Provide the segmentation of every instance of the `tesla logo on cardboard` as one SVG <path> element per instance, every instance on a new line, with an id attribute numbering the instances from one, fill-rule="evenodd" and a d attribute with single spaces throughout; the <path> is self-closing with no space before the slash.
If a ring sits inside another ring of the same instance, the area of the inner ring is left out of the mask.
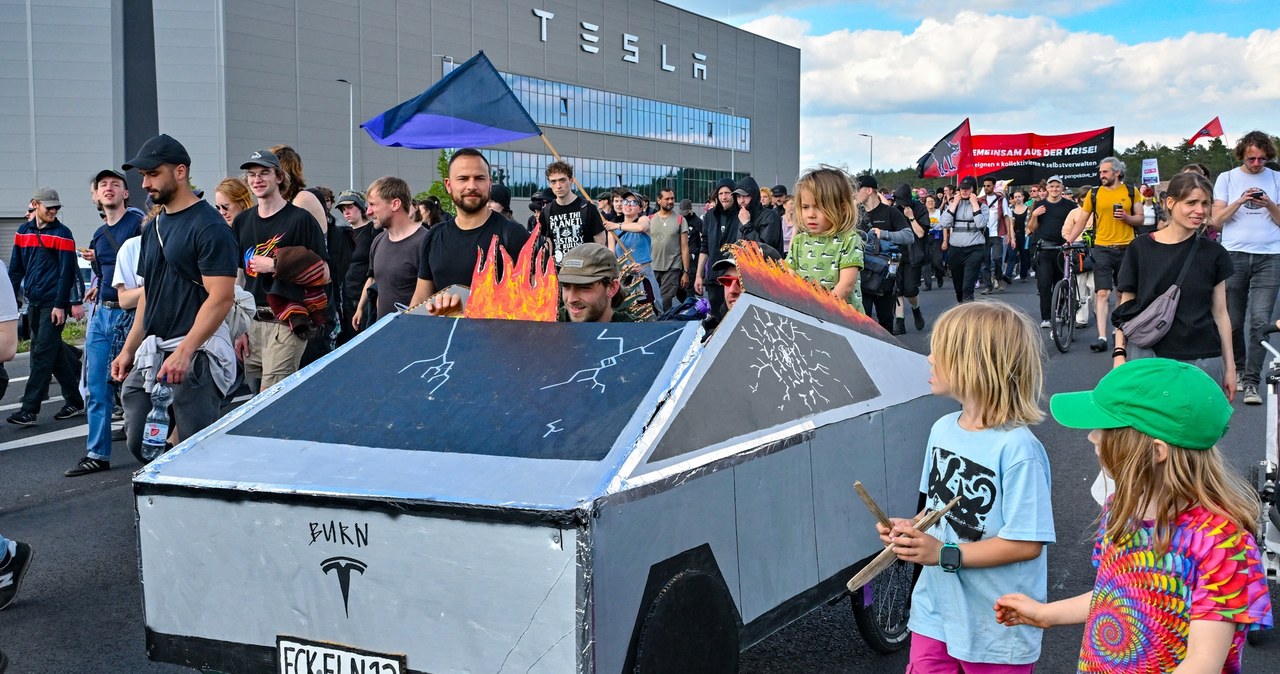
<path id="1" fill-rule="evenodd" d="M 338 581 L 344 604 L 344 612 L 349 619 L 349 608 L 348 604 L 351 575 L 353 570 L 363 575 L 367 567 L 365 563 L 354 558 L 338 556 L 321 561 L 321 568 L 327 576 L 332 570 Z"/>
<path id="2" fill-rule="evenodd" d="M 580 20 L 580 47 L 583 52 L 597 55 L 600 51 L 599 25 Z M 622 60 L 638 64 L 640 60 L 639 36 L 627 33 L 622 33 Z M 534 7 L 531 12 L 538 18 L 540 26 L 540 41 L 548 42 L 548 25 L 555 17 L 555 13 Z M 692 52 L 692 78 L 706 80 L 708 71 L 705 54 Z M 676 66 L 668 63 L 668 45 L 663 43 L 660 47 L 660 67 L 663 72 L 676 72 Z"/>

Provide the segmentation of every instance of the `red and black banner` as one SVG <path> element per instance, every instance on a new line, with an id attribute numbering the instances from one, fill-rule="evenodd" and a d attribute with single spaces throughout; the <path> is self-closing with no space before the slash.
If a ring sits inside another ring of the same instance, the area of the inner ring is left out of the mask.
<path id="1" fill-rule="evenodd" d="M 942 178 L 956 176 L 966 168 L 969 162 L 971 133 L 969 119 L 966 118 L 960 125 L 941 138 L 930 151 L 921 157 L 916 164 L 919 178 Z"/>
<path id="2" fill-rule="evenodd" d="M 1215 116 L 1216 117 L 1194 134 L 1191 137 L 1187 142 L 1189 145 L 1193 144 L 1201 138 L 1209 138 L 1220 137 L 1224 135 L 1223 128 L 1219 117 Z"/>
<path id="3" fill-rule="evenodd" d="M 1066 187 L 1072 187 L 1096 184 L 1099 160 L 1114 154 L 1114 126 L 1102 129 L 1051 136 L 1033 134 L 973 135 L 970 140 L 972 145 L 972 164 L 962 173 L 983 179 L 1010 180 L 1019 185 L 1035 183 L 1053 176 L 1061 176 Z"/>

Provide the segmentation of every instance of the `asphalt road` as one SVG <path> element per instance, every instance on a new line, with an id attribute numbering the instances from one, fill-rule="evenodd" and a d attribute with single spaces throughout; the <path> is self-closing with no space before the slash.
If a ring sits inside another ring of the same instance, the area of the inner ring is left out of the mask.
<path id="1" fill-rule="evenodd" d="M 118 442 L 111 471 L 74 479 L 61 476 L 84 454 L 84 418 L 55 422 L 51 418 L 62 402 L 46 403 L 39 426 L 27 429 L 0 423 L 0 533 L 35 545 L 35 561 L 17 603 L 0 614 L 0 648 L 11 658 L 10 673 L 109 673 L 182 672 L 188 669 L 147 661 L 130 479 L 138 464 Z M 1067 430 L 1048 420 L 1034 431 L 1048 449 L 1053 469 L 1053 501 L 1059 543 L 1049 547 L 1050 596 L 1056 599 L 1088 591 L 1094 574 L 1089 560 L 1096 507 L 1089 490 L 1098 473 L 1096 458 L 1082 432 Z M 743 673 L 877 673 L 904 670 L 906 652 L 883 656 L 870 651 L 860 637 L 847 602 L 814 611 L 743 654 Z M 1091 327 L 1066 355 L 1056 352 L 1046 338 L 1048 391 L 1089 389 L 1105 372 L 1110 358 L 1086 349 Z M 1234 466 L 1243 467 L 1262 458 L 1264 408 L 1237 404 L 1230 431 L 1222 446 Z M 1058 628 L 1046 633 L 1039 672 L 1074 672 L 1081 628 Z M 1263 671 L 1280 659 L 1280 638 L 1272 637 L 1246 650 L 1246 671 Z M 1036 298 L 1033 284 L 1018 284 L 998 297 L 1035 314 Z M 926 315 L 931 318 L 954 303 L 951 287 L 922 294 Z M 26 381 L 14 381 L 0 401 L 0 415 L 7 416 L 15 407 Z M 911 331 L 902 339 L 908 347 L 926 353 L 928 335 Z M 11 378 L 25 377 L 27 366 L 25 356 L 8 365 Z M 1273 601 L 1280 605 L 1280 594 L 1273 590 Z"/>

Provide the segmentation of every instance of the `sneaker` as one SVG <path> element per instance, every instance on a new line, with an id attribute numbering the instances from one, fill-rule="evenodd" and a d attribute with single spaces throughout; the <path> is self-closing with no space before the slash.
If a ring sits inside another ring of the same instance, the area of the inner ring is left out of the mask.
<path id="1" fill-rule="evenodd" d="M 70 403 L 60 409 L 54 416 L 54 420 L 64 420 L 85 414 L 85 409 L 83 404 L 78 406 Z"/>
<path id="2" fill-rule="evenodd" d="M 914 324 L 917 331 L 923 331 L 926 324 L 921 308 L 917 307 L 913 307 L 912 312 L 914 320 Z"/>
<path id="3" fill-rule="evenodd" d="M 1252 384 L 1243 384 L 1243 403 L 1247 405 L 1258 405 L 1262 404 L 1262 399 L 1259 394 L 1257 386 Z"/>
<path id="4" fill-rule="evenodd" d="M 1108 341 L 1104 338 L 1099 338 L 1089 345 L 1090 350 L 1094 352 L 1103 352 L 1107 350 Z"/>
<path id="5" fill-rule="evenodd" d="M 1088 328 L 1088 323 L 1086 322 L 1076 322 L 1074 326 L 1078 329 Z"/>
<path id="6" fill-rule="evenodd" d="M 1045 329 L 1047 329 L 1051 328 L 1051 322 L 1048 320 L 1042 320 L 1040 324 L 1040 328 Z"/>
<path id="7" fill-rule="evenodd" d="M 115 405 L 113 408 L 112 417 L 111 417 L 113 421 L 122 421 L 124 417 L 124 413 L 123 408 L 119 405 Z"/>
<path id="8" fill-rule="evenodd" d="M 21 426 L 34 426 L 38 418 L 37 414 L 26 411 L 20 410 L 6 418 L 9 423 Z"/>
<path id="9" fill-rule="evenodd" d="M 89 457 L 85 457 L 78 462 L 72 469 L 65 471 L 64 475 L 67 477 L 74 477 L 110 470 L 110 462 Z"/>
<path id="10" fill-rule="evenodd" d="M 1243 383 L 1242 376 L 1238 374 L 1236 378 L 1236 392 L 1243 392 Z"/>
<path id="11" fill-rule="evenodd" d="M 32 547 L 28 544 L 20 542 L 14 542 L 16 549 L 11 555 L 5 550 L 7 557 L 0 566 L 0 610 L 4 610 L 13 602 L 22 583 L 24 576 L 28 569 L 33 553 Z"/>

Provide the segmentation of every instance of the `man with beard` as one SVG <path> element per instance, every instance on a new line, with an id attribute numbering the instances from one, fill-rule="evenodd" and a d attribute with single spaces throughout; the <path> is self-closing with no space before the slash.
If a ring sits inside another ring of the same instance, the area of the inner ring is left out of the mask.
<path id="1" fill-rule="evenodd" d="M 7 418 L 8 423 L 29 427 L 36 423 L 42 402 L 47 396 L 50 379 L 56 378 L 67 402 L 54 417 L 57 421 L 84 414 L 84 403 L 79 393 L 78 380 L 81 360 L 75 351 L 63 343 L 61 336 L 71 305 L 73 284 L 78 284 L 75 244 L 70 229 L 58 220 L 58 214 L 62 206 L 57 191 L 47 187 L 38 189 L 32 199 L 34 218 L 18 226 L 9 269 L 9 278 L 16 292 L 20 289 L 27 300 L 31 334 L 30 373 L 22 398 L 21 408 Z"/>
<path id="2" fill-rule="evenodd" d="M 172 412 L 179 441 L 191 436 L 219 419 L 223 395 L 234 377 L 235 358 L 223 325 L 233 302 L 235 280 L 239 266 L 236 239 L 219 212 L 192 192 L 189 181 L 190 156 L 179 142 L 164 134 L 148 140 L 123 169 L 137 168 L 143 176 L 142 184 L 155 204 L 163 207 L 153 224 L 144 227 L 137 274 L 147 280 L 138 302 L 133 327 L 112 366 L 112 378 L 124 382 L 123 396 L 127 442 L 134 455 L 140 455 L 144 423 L 152 405 L 149 389 L 152 381 L 166 382 L 173 390 Z M 227 337 L 221 341 L 211 339 L 218 331 Z"/>
<path id="3" fill-rule="evenodd" d="M 596 243 L 585 243 L 570 250 L 563 256 L 558 277 L 562 296 L 562 307 L 557 320 L 571 322 L 632 322 L 624 313 L 614 311 L 615 305 L 620 304 L 622 299 L 619 277 L 620 272 L 617 257 L 608 249 Z"/>
<path id="4" fill-rule="evenodd" d="M 649 218 L 652 244 L 652 265 L 659 282 L 663 308 L 675 307 L 676 295 L 689 284 L 688 271 L 690 266 L 688 226 L 683 217 L 675 213 L 675 191 L 664 187 L 658 191 L 658 211 Z"/>
<path id="5" fill-rule="evenodd" d="M 738 211 L 739 235 L 741 239 L 755 241 L 766 244 L 777 250 L 782 250 L 782 230 L 781 217 L 779 213 L 761 202 L 762 191 L 753 177 L 745 176 L 736 185 L 734 193 L 739 207 Z"/>
<path id="6" fill-rule="evenodd" d="M 1094 352 L 1106 352 L 1108 343 L 1109 311 L 1109 299 L 1118 277 L 1120 268 L 1129 244 L 1135 236 L 1134 228 L 1143 224 L 1143 214 L 1135 189 L 1123 182 L 1126 171 L 1124 164 L 1117 157 L 1106 157 L 1099 163 L 1099 178 L 1102 186 L 1093 188 L 1080 206 L 1093 215 L 1095 236 L 1091 256 L 1094 264 L 1095 302 L 1095 314 L 1097 319 L 1098 337 L 1089 347 Z"/>
<path id="7" fill-rule="evenodd" d="M 703 233 L 698 251 L 698 259 L 694 285 L 695 292 L 700 295 L 705 292 L 712 305 L 712 315 L 722 315 L 725 309 L 723 288 L 718 285 L 705 283 L 705 274 L 710 267 L 724 257 L 723 246 L 736 242 L 739 238 L 739 208 L 734 195 L 735 184 L 732 179 L 726 178 L 717 182 L 712 196 L 716 205 L 705 213 Z"/>
<path id="8" fill-rule="evenodd" d="M 117 255 L 125 241 L 139 234 L 143 217 L 126 209 L 128 193 L 123 172 L 113 169 L 105 169 L 96 173 L 93 184 L 93 196 L 105 215 L 105 222 L 93 235 L 89 250 L 82 254 L 93 266 L 98 283 L 89 292 L 90 298 L 96 298 L 98 307 L 93 311 L 87 331 L 85 345 L 85 382 L 88 393 L 87 414 L 88 418 L 87 455 L 75 466 L 64 473 L 68 478 L 109 470 L 111 453 L 111 422 L 116 392 L 110 378 L 111 348 L 118 322 L 128 318 L 126 310 L 121 307 L 117 291 L 113 284 Z"/>
<path id="9" fill-rule="evenodd" d="M 253 294 L 257 310 L 250 331 L 236 340 L 236 352 L 243 359 L 246 380 L 260 380 L 260 391 L 269 388 L 298 370 L 310 335 L 300 334 L 296 325 L 271 303 L 270 295 L 295 303 L 303 301 L 305 289 L 292 278 L 276 273 L 277 258 L 285 248 L 307 249 L 327 265 L 328 255 L 324 232 L 310 211 L 285 200 L 289 174 L 283 170 L 277 157 L 269 150 L 261 149 L 253 152 L 241 166 L 250 189 L 257 200 L 256 207 L 238 214 L 231 225 L 238 239 L 243 261 L 244 289 Z M 327 282 L 327 267 L 324 274 Z"/>
<path id="10" fill-rule="evenodd" d="M 476 261 L 477 249 L 487 254 L 491 239 L 497 235 L 499 243 L 514 260 L 531 235 L 521 227 L 488 208 L 492 183 L 489 163 L 479 151 L 473 148 L 463 148 L 454 153 L 449 162 L 445 185 L 457 209 L 457 216 L 431 228 L 423 245 L 418 270 L 418 278 L 410 306 L 415 306 L 430 299 L 437 291 L 453 285 L 470 286 Z"/>

